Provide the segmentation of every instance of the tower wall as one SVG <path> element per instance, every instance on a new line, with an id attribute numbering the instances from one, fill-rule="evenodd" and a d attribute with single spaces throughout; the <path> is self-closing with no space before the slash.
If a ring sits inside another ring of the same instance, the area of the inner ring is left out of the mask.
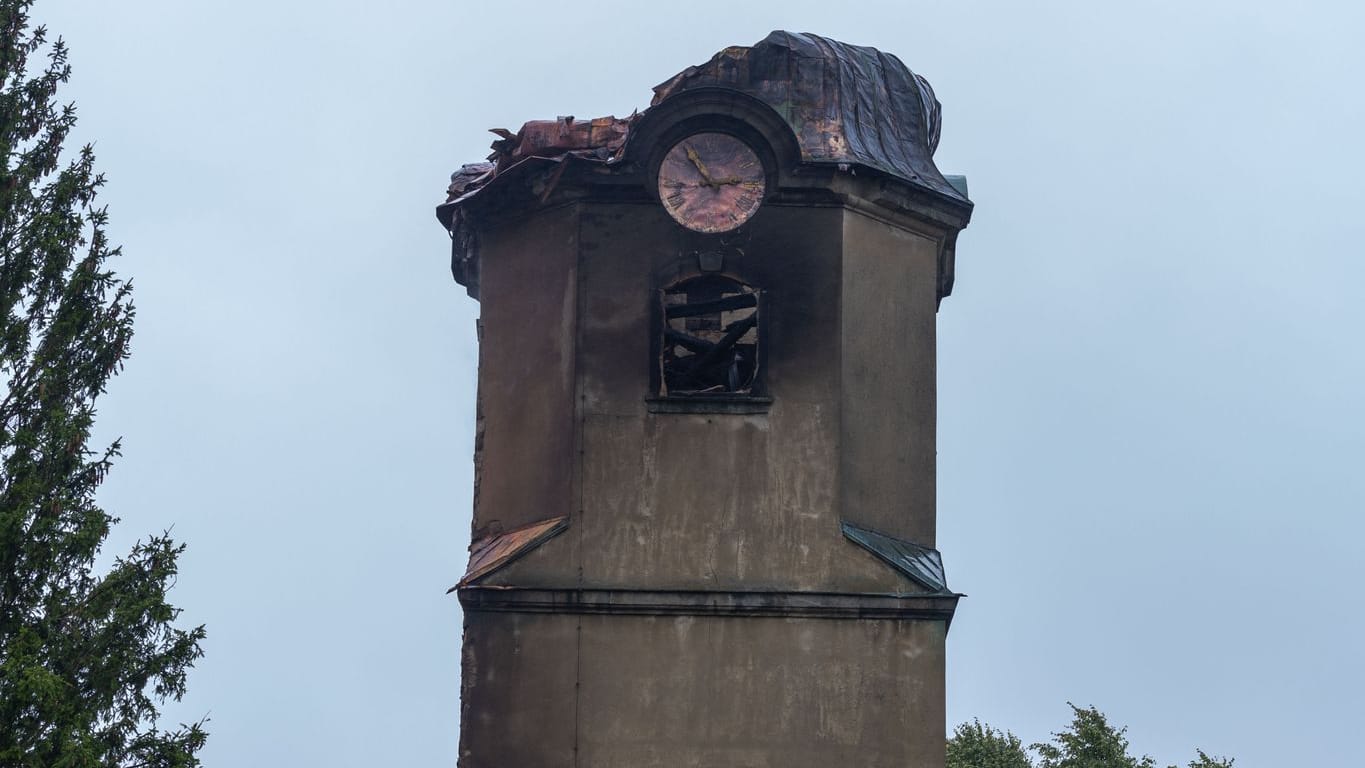
<path id="1" fill-rule="evenodd" d="M 944 623 L 940 621 L 834 620 L 818 618 L 570 615 L 491 613 L 470 616 L 466 654 L 466 715 L 461 736 L 462 765 L 537 766 L 592 766 L 596 768 L 671 768 L 695 766 L 921 768 L 943 766 Z"/>
<path id="2" fill-rule="evenodd" d="M 936 275 L 941 242 L 928 231 L 903 228 L 854 210 L 844 213 L 840 305 L 843 311 L 840 344 L 840 509 L 845 520 L 929 547 L 935 546 L 936 390 Z"/>
<path id="3" fill-rule="evenodd" d="M 603 587 L 914 592 L 923 589 L 845 540 L 838 527 L 843 519 L 932 547 L 934 526 L 934 294 L 937 241 L 845 207 L 770 207 L 754 217 L 749 241 L 726 258 L 723 272 L 765 290 L 766 384 L 774 398 L 766 413 L 656 413 L 648 408 L 651 323 L 657 289 L 699 273 L 696 256 L 672 237 L 673 224 L 654 206 L 580 201 L 495 229 L 482 243 L 483 358 L 480 383 L 485 434 L 475 532 L 506 529 L 551 516 L 568 515 L 571 530 L 491 578 L 490 583 Z"/>
<path id="4" fill-rule="evenodd" d="M 775 32 L 753 48 L 731 47 L 663 84 L 647 112 L 625 119 L 534 121 L 494 143 L 494 164 L 469 164 L 456 173 L 438 216 L 453 238 L 453 274 L 482 304 L 475 512 L 469 569 L 457 586 L 464 616 L 460 768 L 612 768 L 944 766 L 944 641 L 959 595 L 949 590 L 935 542 L 935 326 L 938 301 L 951 290 L 955 237 L 971 215 L 964 185 L 941 176 L 931 160 L 938 133 L 938 105 L 928 84 L 882 53 L 809 35 Z"/>
<path id="5" fill-rule="evenodd" d="M 576 443 L 575 361 L 578 288 L 577 220 L 572 209 L 564 208 L 529 217 L 515 226 L 492 228 L 482 234 L 491 257 L 482 264 L 486 300 L 481 302 L 480 335 L 479 408 L 484 422 L 478 460 L 478 496 L 473 523 L 473 538 L 499 533 L 548 517 L 567 514 L 573 507 Z"/>

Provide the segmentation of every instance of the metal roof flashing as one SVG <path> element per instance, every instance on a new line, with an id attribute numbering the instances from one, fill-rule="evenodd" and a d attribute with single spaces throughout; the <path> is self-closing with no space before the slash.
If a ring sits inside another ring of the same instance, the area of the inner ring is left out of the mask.
<path id="1" fill-rule="evenodd" d="M 846 538 L 862 547 L 896 570 L 933 593 L 941 595 L 957 595 L 947 587 L 946 576 L 939 551 L 852 524 L 842 520 L 841 528 Z"/>
<path id="2" fill-rule="evenodd" d="M 487 536 L 471 544 L 469 563 L 465 574 L 456 585 L 447 590 L 447 594 L 463 587 L 471 585 L 483 577 L 505 566 L 561 532 L 568 528 L 568 517 L 562 516 L 537 522 L 507 532 Z"/>

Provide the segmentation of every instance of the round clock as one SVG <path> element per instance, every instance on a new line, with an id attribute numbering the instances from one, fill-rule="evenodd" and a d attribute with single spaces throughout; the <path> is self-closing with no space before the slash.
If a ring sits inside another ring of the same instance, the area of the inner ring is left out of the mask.
<path id="1" fill-rule="evenodd" d="M 760 158 L 749 144 L 730 134 L 718 132 L 698 132 L 682 138 L 667 151 L 658 169 L 658 192 L 665 209 L 677 222 L 691 230 L 704 233 L 721 233 L 735 229 L 751 218 L 761 205 L 766 187 L 766 173 Z"/>

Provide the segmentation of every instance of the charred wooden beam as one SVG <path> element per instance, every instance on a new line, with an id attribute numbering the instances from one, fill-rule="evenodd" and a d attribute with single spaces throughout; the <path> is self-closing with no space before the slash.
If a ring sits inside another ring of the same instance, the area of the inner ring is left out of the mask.
<path id="1" fill-rule="evenodd" d="M 756 294 L 751 293 L 743 293 L 715 300 L 691 303 L 670 305 L 666 307 L 665 313 L 667 318 L 682 318 L 728 311 L 756 306 L 757 302 Z"/>
<path id="2" fill-rule="evenodd" d="M 747 317 L 730 324 L 724 337 L 709 350 L 704 353 L 694 366 L 694 370 L 699 370 L 713 363 L 734 346 L 748 331 L 756 326 L 757 320 L 757 312 Z"/>
<path id="3" fill-rule="evenodd" d="M 665 328 L 664 333 L 665 339 L 699 355 L 710 352 L 717 344 L 676 330 L 672 328 Z"/>

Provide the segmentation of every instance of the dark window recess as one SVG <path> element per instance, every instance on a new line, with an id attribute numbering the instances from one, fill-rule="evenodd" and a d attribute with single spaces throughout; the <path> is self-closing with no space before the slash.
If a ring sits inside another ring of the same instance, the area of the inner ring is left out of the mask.
<path id="1" fill-rule="evenodd" d="M 660 291 L 661 331 L 658 360 L 661 397 L 761 394 L 762 327 L 760 315 L 762 308 L 762 292 L 735 280 L 718 275 L 702 275 Z"/>

